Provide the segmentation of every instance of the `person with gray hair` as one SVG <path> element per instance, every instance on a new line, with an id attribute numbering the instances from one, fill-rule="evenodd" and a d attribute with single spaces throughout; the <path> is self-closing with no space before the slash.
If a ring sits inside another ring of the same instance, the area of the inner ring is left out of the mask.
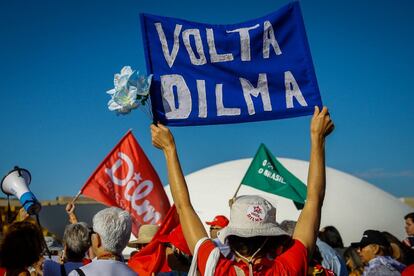
<path id="1" fill-rule="evenodd" d="M 66 225 L 63 238 L 64 249 L 63 247 L 62 264 L 56 262 L 52 260 L 45 260 L 43 268 L 43 276 L 56 275 L 66 275 L 73 270 L 78 268 L 84 265 L 84 262 L 83 262 L 85 255 L 91 244 L 90 239 L 90 232 L 89 228 L 87 224 L 83 222 L 78 223 Z"/>
<path id="2" fill-rule="evenodd" d="M 77 269 L 72 271 L 68 276 L 97 275 L 103 276 L 110 275 L 136 275 L 136 273 L 127 266 L 123 261 L 122 252 L 129 240 L 132 226 L 131 218 L 128 212 L 115 207 L 111 207 L 102 210 L 93 217 L 93 229 L 91 235 L 91 242 L 93 251 L 97 258 L 90 263 Z"/>

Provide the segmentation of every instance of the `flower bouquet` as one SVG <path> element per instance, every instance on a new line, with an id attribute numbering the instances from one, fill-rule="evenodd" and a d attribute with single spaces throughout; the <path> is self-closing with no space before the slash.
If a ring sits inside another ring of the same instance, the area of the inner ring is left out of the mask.
<path id="1" fill-rule="evenodd" d="M 152 79 L 152 75 L 146 76 L 139 74 L 139 71 L 135 71 L 129 66 L 124 66 L 119 74 L 114 74 L 114 88 L 106 92 L 111 96 L 111 98 L 108 103 L 108 109 L 115 112 L 119 115 L 120 114 L 124 115 L 130 113 L 134 109 L 141 107 L 144 112 L 152 119 L 152 113 L 149 92 Z"/>

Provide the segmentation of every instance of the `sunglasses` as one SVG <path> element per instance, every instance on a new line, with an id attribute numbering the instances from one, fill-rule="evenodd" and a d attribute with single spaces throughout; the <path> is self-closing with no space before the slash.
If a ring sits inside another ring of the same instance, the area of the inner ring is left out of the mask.
<path id="1" fill-rule="evenodd" d="M 89 239 L 91 239 L 91 237 L 93 234 L 97 234 L 96 233 L 93 229 L 92 227 L 88 227 L 89 231 Z"/>
<path id="2" fill-rule="evenodd" d="M 211 232 L 213 230 L 220 230 L 223 228 L 219 227 L 210 227 Z"/>
<path id="3" fill-rule="evenodd" d="M 372 244 L 367 244 L 363 245 L 360 245 L 357 249 L 357 251 L 361 251 L 365 248 L 371 245 Z"/>

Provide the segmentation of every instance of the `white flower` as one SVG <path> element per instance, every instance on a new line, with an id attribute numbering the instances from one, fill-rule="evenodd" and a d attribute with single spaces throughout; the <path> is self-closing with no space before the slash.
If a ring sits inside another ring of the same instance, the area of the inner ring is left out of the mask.
<path id="1" fill-rule="evenodd" d="M 152 74 L 147 77 L 143 76 L 139 76 L 137 83 L 137 91 L 138 95 L 142 96 L 146 96 L 149 95 L 149 91 L 153 75 Z"/>
<path id="2" fill-rule="evenodd" d="M 114 74 L 114 88 L 106 92 L 112 97 L 108 103 L 108 107 L 110 111 L 115 111 L 120 114 L 128 114 L 132 110 L 136 108 L 141 104 L 144 105 L 148 99 L 150 86 L 151 85 L 152 75 L 146 77 L 141 75 L 137 72 L 133 71 L 130 66 L 124 66 L 119 74 Z"/>
<path id="3" fill-rule="evenodd" d="M 117 113 L 123 114 L 127 114 L 132 110 L 138 107 L 139 103 L 137 99 L 137 96 L 136 89 L 129 89 L 131 90 L 124 89 L 120 91 L 115 91 L 115 89 L 108 91 L 109 94 L 113 93 L 111 94 L 112 98 L 109 100 L 108 105 L 109 110 L 119 112 Z"/>
<path id="4" fill-rule="evenodd" d="M 114 77 L 114 82 L 115 90 L 119 91 L 125 88 L 127 88 L 128 81 L 135 71 L 132 70 L 130 66 L 124 66 L 121 70 L 120 74 L 115 74 Z"/>

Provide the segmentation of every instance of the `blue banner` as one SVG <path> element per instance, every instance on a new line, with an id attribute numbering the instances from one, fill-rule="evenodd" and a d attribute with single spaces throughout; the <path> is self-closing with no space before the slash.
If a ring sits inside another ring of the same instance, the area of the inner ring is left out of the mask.
<path id="1" fill-rule="evenodd" d="M 154 120 L 173 126 L 200 125 L 234 123 L 287 118 L 312 114 L 315 105 L 322 106 L 321 99 L 300 9 L 299 2 L 292 2 L 273 13 L 261 18 L 238 24 L 226 25 L 217 25 L 205 24 L 141 13 L 141 23 L 148 74 L 154 74 L 151 89 L 151 97 Z"/>

